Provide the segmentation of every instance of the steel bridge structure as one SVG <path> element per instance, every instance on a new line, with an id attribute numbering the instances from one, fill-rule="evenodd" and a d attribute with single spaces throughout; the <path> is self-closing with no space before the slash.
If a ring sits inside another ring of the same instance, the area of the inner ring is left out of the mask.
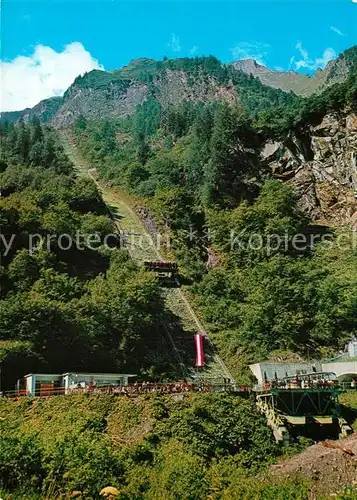
<path id="1" fill-rule="evenodd" d="M 285 442 L 289 441 L 289 435 L 293 433 L 302 434 L 309 428 L 318 428 L 328 430 L 335 429 L 340 437 L 344 437 L 353 431 L 341 414 L 341 407 L 339 403 L 339 395 L 344 391 L 338 387 L 328 387 L 326 388 L 278 388 L 256 389 L 256 403 L 260 411 L 266 416 L 268 425 L 273 431 L 276 440 Z"/>

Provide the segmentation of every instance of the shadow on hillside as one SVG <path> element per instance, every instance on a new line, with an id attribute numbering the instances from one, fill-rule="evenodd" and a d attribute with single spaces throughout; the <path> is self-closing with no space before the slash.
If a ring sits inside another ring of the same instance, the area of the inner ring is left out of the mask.
<path id="1" fill-rule="evenodd" d="M 123 219 L 123 215 L 121 215 L 117 207 L 113 205 L 107 204 L 107 206 L 110 212 L 111 217 L 116 221 L 119 222 Z"/>
<path id="2" fill-rule="evenodd" d="M 352 426 L 357 420 L 357 409 L 343 404 L 340 405 L 341 411 L 341 416 L 345 419 L 348 424 Z"/>

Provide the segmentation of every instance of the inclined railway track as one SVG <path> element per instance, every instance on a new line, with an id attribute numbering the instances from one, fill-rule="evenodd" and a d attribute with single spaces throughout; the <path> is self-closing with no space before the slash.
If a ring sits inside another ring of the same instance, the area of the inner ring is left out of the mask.
<path id="1" fill-rule="evenodd" d="M 69 131 L 63 130 L 60 133 L 63 146 L 75 169 L 76 173 L 79 177 L 90 178 L 96 185 L 100 192 L 122 241 L 127 249 L 132 259 L 142 265 L 145 260 L 164 260 L 147 229 L 121 193 L 117 190 L 112 188 L 97 180 L 93 173 L 96 169 L 90 169 L 86 161 L 78 152 Z M 179 318 L 184 331 L 180 341 L 176 338 L 173 325 L 162 319 L 162 324 L 174 355 L 177 361 L 183 376 L 187 379 L 198 377 L 191 362 L 187 363 L 187 357 L 185 353 L 185 349 L 179 346 L 184 338 L 193 343 L 192 337 L 195 333 L 205 331 L 204 327 L 192 308 L 187 298 L 181 289 L 175 288 L 163 289 L 166 306 L 175 316 Z M 221 377 L 234 381 L 234 379 L 223 361 L 216 352 L 212 342 L 207 335 L 206 347 L 207 363 L 199 375 L 205 377 Z"/>

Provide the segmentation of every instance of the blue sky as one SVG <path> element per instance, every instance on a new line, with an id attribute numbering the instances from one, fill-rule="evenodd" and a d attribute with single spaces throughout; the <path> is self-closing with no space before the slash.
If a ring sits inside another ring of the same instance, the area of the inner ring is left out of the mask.
<path id="1" fill-rule="evenodd" d="M 91 66 L 108 70 L 120 67 L 134 58 L 145 57 L 160 59 L 165 55 L 169 57 L 180 57 L 205 54 L 213 54 L 225 62 L 240 58 L 253 57 L 272 68 L 293 69 L 310 73 L 327 62 L 334 55 L 357 43 L 357 4 L 351 0 L 325 1 L 244 1 L 212 2 L 196 1 L 126 2 L 115 0 L 63 2 L 44 0 L 37 2 L 28 1 L 4 0 L 2 12 L 2 52 L 1 59 L 7 63 L 5 69 L 14 90 L 14 77 L 18 93 L 22 92 L 19 80 L 26 79 L 26 74 L 13 71 L 12 63 L 19 62 L 18 56 L 27 56 L 27 66 L 34 63 L 30 61 L 39 45 L 49 49 L 43 71 L 48 75 L 56 67 L 63 70 L 64 61 L 69 61 L 68 78 L 72 78 L 78 62 L 78 72 Z M 83 47 L 76 45 L 75 56 L 71 52 L 61 59 L 62 65 L 51 64 L 51 53 L 54 61 L 72 42 L 79 42 Z M 63 78 L 57 83 L 51 74 L 55 88 L 53 92 L 59 94 L 66 83 Z M 37 67 L 42 65 L 42 55 L 37 55 Z M 82 50 L 85 63 L 79 63 Z M 25 97 L 17 101 L 27 102 Z"/>

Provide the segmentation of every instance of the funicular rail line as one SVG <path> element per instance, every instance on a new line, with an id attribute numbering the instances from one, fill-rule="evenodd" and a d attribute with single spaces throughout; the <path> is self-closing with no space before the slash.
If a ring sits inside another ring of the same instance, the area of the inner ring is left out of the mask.
<path id="1" fill-rule="evenodd" d="M 127 245 L 127 249 L 132 259 L 143 265 L 145 260 L 164 260 L 162 255 L 156 247 L 152 237 L 138 216 L 120 193 L 97 180 L 86 162 L 78 152 L 69 131 L 61 130 L 61 138 L 64 149 L 74 165 L 78 176 L 90 178 L 96 185 L 101 194 L 121 239 L 125 243 L 128 235 L 142 236 L 141 245 Z M 204 327 L 196 315 L 183 291 L 177 288 L 163 289 L 167 308 L 176 316 L 180 318 L 187 341 L 193 341 L 192 337 L 194 333 L 205 331 Z M 201 373 L 204 377 L 218 377 L 228 379 L 234 383 L 234 379 L 224 362 L 216 352 L 213 343 L 207 335 L 206 342 L 209 361 Z M 193 367 L 188 363 L 184 353 L 179 351 L 171 323 L 162 319 L 162 325 L 170 344 L 183 376 L 187 379 L 196 377 Z"/>

